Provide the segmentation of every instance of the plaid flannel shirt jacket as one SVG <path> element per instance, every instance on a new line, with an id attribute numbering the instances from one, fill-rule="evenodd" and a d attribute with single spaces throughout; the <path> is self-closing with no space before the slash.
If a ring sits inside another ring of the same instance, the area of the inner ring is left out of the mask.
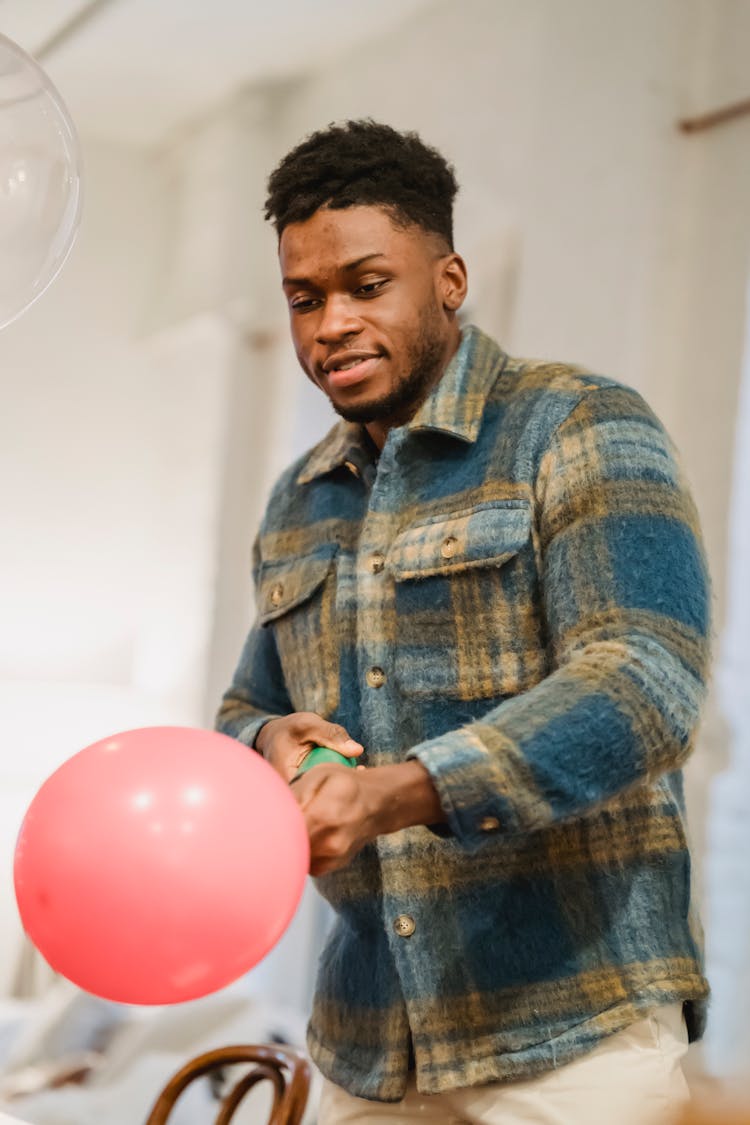
<path id="1" fill-rule="evenodd" d="M 419 1090 L 427 1092 L 533 1076 L 585 1053 L 654 1004 L 683 1000 L 691 1038 L 702 1034 L 707 985 L 702 972 L 700 932 L 692 908 L 680 767 L 692 748 L 707 671 L 710 597 L 696 514 L 663 428 L 636 391 L 568 365 L 515 360 L 471 326 L 437 386 L 409 423 L 390 432 L 377 464 L 359 426 L 343 422 L 283 475 L 273 492 L 253 553 L 259 612 L 219 712 L 217 728 L 251 746 L 264 720 L 295 711 L 313 711 L 343 725 L 366 749 L 367 766 L 419 758 L 437 787 L 448 825 L 410 828 L 375 840 L 345 869 L 317 880 L 337 917 L 321 960 L 309 1035 L 311 1054 L 325 1075 L 357 1096 L 392 1102 L 404 1095 L 411 1046 Z"/>

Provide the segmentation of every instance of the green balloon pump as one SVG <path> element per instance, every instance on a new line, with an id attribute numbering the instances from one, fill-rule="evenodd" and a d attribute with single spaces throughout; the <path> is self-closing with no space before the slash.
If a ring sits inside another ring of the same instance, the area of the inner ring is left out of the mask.
<path id="1" fill-rule="evenodd" d="M 338 764 L 353 768 L 357 765 L 357 759 L 345 756 L 327 747 L 316 746 L 311 749 L 304 759 L 298 769 L 297 776 L 305 772 L 314 766 L 320 764 Z"/>

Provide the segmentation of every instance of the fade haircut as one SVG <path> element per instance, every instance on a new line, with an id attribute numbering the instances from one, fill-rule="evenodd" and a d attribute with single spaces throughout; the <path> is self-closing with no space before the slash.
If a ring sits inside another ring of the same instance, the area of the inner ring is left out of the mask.
<path id="1" fill-rule="evenodd" d="M 306 221 L 320 208 L 341 209 L 359 205 L 384 207 L 398 226 L 417 225 L 425 231 L 439 235 L 453 251 L 453 202 L 458 188 L 453 169 L 437 150 L 425 144 L 415 132 L 401 132 L 371 119 L 361 119 L 331 125 L 310 135 L 284 157 L 269 177 L 264 217 L 272 222 L 280 238 L 287 224 Z"/>

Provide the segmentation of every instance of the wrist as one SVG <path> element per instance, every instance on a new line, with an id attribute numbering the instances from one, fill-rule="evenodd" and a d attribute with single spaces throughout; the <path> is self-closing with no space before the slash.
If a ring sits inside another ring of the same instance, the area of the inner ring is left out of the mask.
<path id="1" fill-rule="evenodd" d="M 269 719 L 263 723 L 256 734 L 253 744 L 253 748 L 261 754 L 265 758 L 265 749 L 267 745 L 269 729 L 277 719 Z"/>
<path id="2" fill-rule="evenodd" d="M 422 764 L 414 759 L 403 763 L 377 767 L 363 771 L 360 775 L 371 825 L 372 836 L 384 835 L 410 826 L 444 823 L 447 819 L 429 774 Z"/>

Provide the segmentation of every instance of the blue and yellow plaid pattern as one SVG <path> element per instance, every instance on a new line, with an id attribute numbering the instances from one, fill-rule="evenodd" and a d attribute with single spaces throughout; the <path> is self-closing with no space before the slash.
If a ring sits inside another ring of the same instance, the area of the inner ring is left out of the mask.
<path id="1" fill-rule="evenodd" d="M 582 1054 L 656 1004 L 683 1000 L 691 1037 L 702 1033 L 707 986 L 702 972 L 699 928 L 693 916 L 680 768 L 692 747 L 707 672 L 710 599 L 697 519 L 667 435 L 642 399 L 629 388 L 570 366 L 512 359 L 476 328 L 468 328 L 441 381 L 410 423 L 390 432 L 377 464 L 359 426 L 342 422 L 282 476 L 273 493 L 254 551 L 259 613 L 218 716 L 218 728 L 251 746 L 262 723 L 272 716 L 308 709 L 342 724 L 365 746 L 369 766 L 417 757 L 431 773 L 449 824 L 417 827 L 379 838 L 346 869 L 318 881 L 338 917 L 321 961 L 309 1035 L 311 1053 L 324 1074 L 356 1095 L 388 1101 L 404 1094 L 411 1039 L 419 1089 L 425 1092 L 532 1076 Z"/>

